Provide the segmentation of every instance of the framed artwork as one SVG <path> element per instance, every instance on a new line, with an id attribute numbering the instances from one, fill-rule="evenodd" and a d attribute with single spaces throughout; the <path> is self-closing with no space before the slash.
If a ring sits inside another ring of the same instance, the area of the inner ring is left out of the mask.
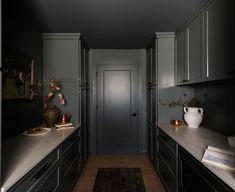
<path id="1" fill-rule="evenodd" d="M 34 69 L 35 61 L 33 58 L 9 48 L 3 47 L 2 62 L 2 99 L 5 100 L 31 100 L 33 99 L 33 95 L 32 86 L 34 83 Z"/>

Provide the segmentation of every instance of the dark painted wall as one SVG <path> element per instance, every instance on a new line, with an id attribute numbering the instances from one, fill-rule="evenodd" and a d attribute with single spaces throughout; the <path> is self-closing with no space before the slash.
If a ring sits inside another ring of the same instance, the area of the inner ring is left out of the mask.
<path id="1" fill-rule="evenodd" d="M 24 5 L 16 2 L 12 3 L 11 1 L 3 0 L 2 5 L 2 46 L 2 50 L 6 46 L 31 57 L 36 58 L 35 71 L 35 79 L 42 83 L 42 42 L 41 33 L 39 29 L 36 24 L 35 24 L 31 15 L 29 15 L 27 10 L 25 10 Z M 35 96 L 32 101 L 25 101 L 9 102 L 2 101 L 2 134 L 3 140 L 21 133 L 26 129 L 30 127 L 34 127 L 42 123 L 41 113 L 42 115 L 42 104 L 41 87 L 39 87 L 39 95 Z"/>
<path id="2" fill-rule="evenodd" d="M 231 80 L 217 81 L 213 82 L 202 85 L 193 86 L 196 99 L 197 99 L 203 103 L 204 113 L 204 115 L 202 125 L 205 127 L 221 133 L 225 135 L 235 135 L 235 111 L 234 113 L 235 105 L 235 80 L 229 79 Z"/>

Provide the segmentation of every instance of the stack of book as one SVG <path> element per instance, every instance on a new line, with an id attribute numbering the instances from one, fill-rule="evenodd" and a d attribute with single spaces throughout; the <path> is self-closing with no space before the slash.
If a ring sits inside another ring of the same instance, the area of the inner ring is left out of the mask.
<path id="1" fill-rule="evenodd" d="M 235 152 L 219 148 L 218 147 L 208 146 L 206 150 L 205 151 L 203 158 L 202 157 L 202 162 L 204 162 L 221 168 L 232 171 L 235 171 Z"/>
<path id="2" fill-rule="evenodd" d="M 73 123 L 69 122 L 68 123 L 60 124 L 55 124 L 56 129 L 63 129 L 74 128 L 74 127 Z"/>

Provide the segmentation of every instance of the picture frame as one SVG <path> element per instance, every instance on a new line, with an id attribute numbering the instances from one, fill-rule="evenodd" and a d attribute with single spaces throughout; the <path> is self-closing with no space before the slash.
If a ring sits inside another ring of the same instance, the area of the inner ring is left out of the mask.
<path id="1" fill-rule="evenodd" d="M 34 76 L 35 60 L 31 57 L 10 48 L 5 47 L 3 48 L 2 61 L 2 100 L 5 101 L 15 101 L 32 100 L 33 98 L 33 90 L 32 88 L 34 84 Z"/>

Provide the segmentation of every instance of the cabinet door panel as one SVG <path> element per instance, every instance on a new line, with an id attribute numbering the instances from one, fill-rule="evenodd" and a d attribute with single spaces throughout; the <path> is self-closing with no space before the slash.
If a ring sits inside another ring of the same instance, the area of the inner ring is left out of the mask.
<path id="1" fill-rule="evenodd" d="M 179 84 L 181 84 L 185 82 L 188 82 L 189 78 L 187 75 L 188 71 L 188 68 L 186 64 L 186 30 L 184 30 L 178 35 L 176 39 L 177 45 L 177 59 L 176 76 L 176 82 Z"/>
<path id="2" fill-rule="evenodd" d="M 202 191 L 209 192 L 213 192 L 214 190 L 211 185 L 208 184 L 197 172 L 187 161 L 183 161 L 183 163 L 181 159 L 180 164 L 181 162 L 181 173 L 182 171 L 181 183 L 180 185 L 182 190 L 189 192 L 195 192 Z"/>
<path id="3" fill-rule="evenodd" d="M 59 191 L 59 167 L 56 167 L 48 176 L 42 184 L 37 188 L 35 192 L 54 192 Z"/>
<path id="4" fill-rule="evenodd" d="M 188 53 L 187 57 L 189 70 L 189 81 L 192 82 L 197 82 L 201 80 L 202 68 L 203 63 L 202 54 L 203 49 L 202 48 L 202 44 L 203 24 L 203 18 L 201 14 L 199 17 L 198 17 L 189 25 L 188 30 L 188 40 L 187 53 Z"/>
<path id="5" fill-rule="evenodd" d="M 65 175 L 72 163 L 77 156 L 78 156 L 79 152 L 78 148 L 79 144 L 78 146 L 78 141 L 75 141 L 65 154 L 64 154 L 62 162 L 62 175 Z"/>
<path id="6" fill-rule="evenodd" d="M 77 158 L 73 163 L 72 165 L 66 174 L 63 178 L 62 188 L 63 192 L 68 192 L 72 191 L 72 189 L 77 179 L 79 170 L 79 161 Z"/>
<path id="7" fill-rule="evenodd" d="M 54 39 L 56 38 L 52 39 L 45 39 L 43 42 L 44 72 L 44 76 L 45 80 L 49 80 L 55 78 L 60 78 L 60 80 L 67 81 L 71 80 L 78 79 L 78 48 L 79 44 L 78 39 L 68 38 L 62 38 Z"/>
<path id="8" fill-rule="evenodd" d="M 205 15 L 206 19 L 207 27 L 207 63 L 206 67 L 207 67 L 205 78 L 211 80 L 222 79 L 228 77 L 229 73 L 234 69 L 234 48 L 233 50 L 234 42 L 234 0 L 218 0 L 210 6 L 208 8 Z M 231 63 L 233 63 L 233 69 L 230 69 Z"/>
<path id="9" fill-rule="evenodd" d="M 168 165 L 174 175 L 176 175 L 176 163 L 175 154 L 173 153 L 172 152 L 168 147 L 169 146 L 165 145 L 163 141 L 159 138 L 159 154 L 164 160 Z"/>
<path id="10" fill-rule="evenodd" d="M 212 192 L 221 191 L 226 192 L 233 191 L 216 176 L 212 173 L 197 160 L 186 151 L 180 147 L 179 152 L 179 187 L 180 191 L 189 192 L 196 192 L 200 191 L 207 192 Z"/>
<path id="11" fill-rule="evenodd" d="M 167 191 L 172 192 L 176 192 L 177 190 L 176 177 L 173 175 L 164 162 L 161 158 L 160 156 L 159 161 L 159 172 L 161 179 L 162 177 L 163 183 L 165 186 L 167 190 Z"/>
<path id="12" fill-rule="evenodd" d="M 152 51 L 150 47 L 146 52 L 146 80 L 147 86 L 151 85 L 152 81 L 152 71 L 151 67 L 152 63 L 152 53 L 151 55 Z"/>
<path id="13" fill-rule="evenodd" d="M 176 142 L 165 133 L 163 131 L 159 130 L 159 136 L 164 143 L 169 147 L 169 150 L 170 148 L 175 155 L 176 155 L 177 146 Z"/>

